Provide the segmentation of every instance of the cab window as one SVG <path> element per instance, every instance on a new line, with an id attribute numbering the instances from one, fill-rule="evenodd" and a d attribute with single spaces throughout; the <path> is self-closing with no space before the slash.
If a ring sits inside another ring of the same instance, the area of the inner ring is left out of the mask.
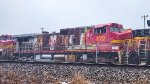
<path id="1" fill-rule="evenodd" d="M 100 28 L 95 28 L 94 30 L 94 34 L 101 34 L 106 33 L 106 27 L 98 27 Z"/>
<path id="2" fill-rule="evenodd" d="M 124 30 L 116 27 L 110 27 L 110 31 L 113 32 L 122 32 Z"/>

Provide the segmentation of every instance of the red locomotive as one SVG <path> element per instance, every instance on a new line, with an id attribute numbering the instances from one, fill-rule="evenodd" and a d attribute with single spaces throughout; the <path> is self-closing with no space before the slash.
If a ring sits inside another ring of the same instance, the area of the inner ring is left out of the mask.
<path id="1" fill-rule="evenodd" d="M 95 45 L 98 59 L 98 62 L 108 62 L 117 63 L 121 63 L 121 58 L 119 56 L 121 51 L 124 46 L 123 47 L 123 42 L 126 38 L 127 39 L 131 38 L 131 34 L 133 34 L 128 30 L 124 30 L 122 25 L 114 23 L 111 23 L 107 24 L 101 24 L 97 25 L 93 28 L 89 29 L 86 33 L 85 37 L 85 41 L 86 45 Z"/>

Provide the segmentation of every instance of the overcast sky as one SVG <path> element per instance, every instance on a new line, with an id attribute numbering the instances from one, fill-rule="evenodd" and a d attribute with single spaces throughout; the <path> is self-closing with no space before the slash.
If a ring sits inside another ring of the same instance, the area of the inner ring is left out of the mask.
<path id="1" fill-rule="evenodd" d="M 17 34 L 36 33 L 40 33 L 42 27 L 43 29 L 50 32 L 55 31 L 59 32 L 59 29 L 64 28 L 83 26 L 94 25 L 102 23 L 108 23 L 113 22 L 123 24 L 124 28 L 129 28 L 129 27 L 134 29 L 143 28 L 143 19 L 141 19 L 141 16 L 145 15 L 149 15 L 148 19 L 150 19 L 150 4 L 150 0 L 0 0 L 0 35 L 3 34 L 11 34 L 15 35 Z"/>

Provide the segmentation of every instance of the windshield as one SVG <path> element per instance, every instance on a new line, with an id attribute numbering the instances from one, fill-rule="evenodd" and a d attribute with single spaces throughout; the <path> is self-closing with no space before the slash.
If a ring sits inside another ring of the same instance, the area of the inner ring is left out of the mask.
<path id="1" fill-rule="evenodd" d="M 121 32 L 125 29 L 120 28 L 112 27 L 110 27 L 110 31 L 113 32 Z"/>

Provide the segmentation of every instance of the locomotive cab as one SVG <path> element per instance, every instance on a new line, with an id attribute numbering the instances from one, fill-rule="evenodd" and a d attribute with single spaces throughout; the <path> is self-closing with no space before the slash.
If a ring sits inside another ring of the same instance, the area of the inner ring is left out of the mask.
<path id="1" fill-rule="evenodd" d="M 119 42 L 118 43 L 113 41 L 120 41 L 125 38 L 122 38 L 123 34 L 122 35 L 123 29 L 122 25 L 114 23 L 110 23 L 108 24 L 103 24 L 97 25 L 93 28 L 91 28 L 91 29 L 87 31 L 86 36 L 86 43 L 87 45 L 94 44 L 96 45 L 100 53 L 101 52 L 112 52 L 112 51 L 114 52 L 120 48 L 117 48 L 117 44 L 121 42 Z"/>
<path id="2" fill-rule="evenodd" d="M 89 29 L 86 33 L 86 43 L 87 45 L 91 45 L 91 44 L 95 45 L 95 50 L 98 54 L 99 62 L 104 62 L 119 63 L 119 60 L 121 60 L 121 57 L 119 57 L 120 52 L 120 48 L 123 46 L 122 43 L 124 39 L 130 37 L 130 34 L 125 31 L 124 30 L 122 25 L 115 23 L 110 23 L 108 24 L 101 24 L 94 26 L 94 28 Z"/>

